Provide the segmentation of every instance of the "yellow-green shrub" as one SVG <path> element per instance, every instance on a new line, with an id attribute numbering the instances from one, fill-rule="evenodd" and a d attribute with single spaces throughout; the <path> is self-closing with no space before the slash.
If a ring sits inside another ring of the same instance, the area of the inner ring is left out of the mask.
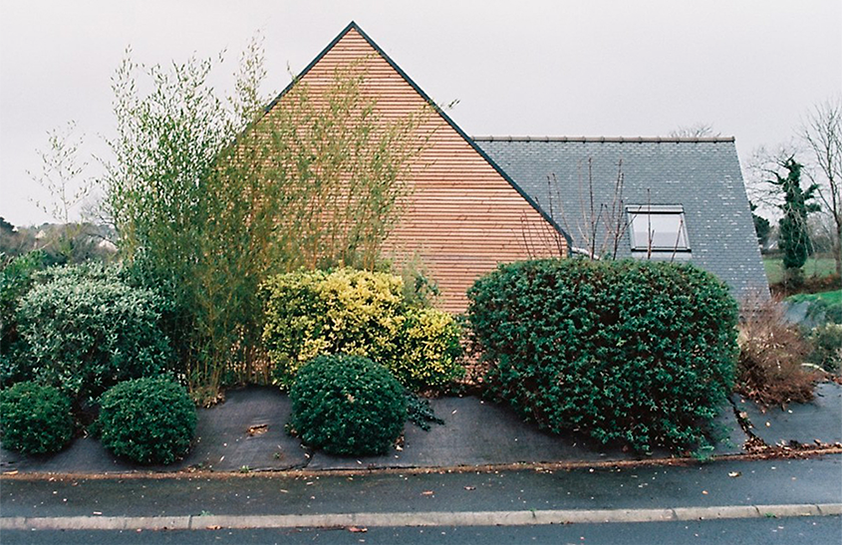
<path id="1" fill-rule="evenodd" d="M 427 308 L 407 313 L 400 341 L 400 356 L 391 366 L 391 370 L 403 384 L 417 387 L 441 385 L 460 376 L 464 369 L 456 363 L 462 353 L 462 348 L 459 342 L 461 335 L 461 326 L 452 315 L 432 308 Z"/>
<path id="2" fill-rule="evenodd" d="M 417 309 L 405 301 L 402 278 L 390 274 L 346 269 L 331 271 L 303 271 L 278 275 L 269 279 L 262 287 L 266 302 L 266 317 L 263 340 L 274 368 L 273 377 L 282 388 L 289 388 L 300 365 L 318 355 L 341 353 L 368 357 L 390 369 L 404 385 L 416 387 L 442 384 L 459 375 L 458 357 L 460 329 L 451 316 L 432 309 Z"/>

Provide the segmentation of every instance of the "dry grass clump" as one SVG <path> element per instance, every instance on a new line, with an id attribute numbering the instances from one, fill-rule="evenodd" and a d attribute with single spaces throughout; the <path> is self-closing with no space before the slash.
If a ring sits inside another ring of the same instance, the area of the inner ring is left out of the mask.
<path id="1" fill-rule="evenodd" d="M 807 402 L 813 399 L 815 383 L 820 379 L 820 373 L 802 365 L 811 350 L 810 346 L 802 337 L 797 327 L 784 319 L 783 305 L 778 301 L 753 298 L 743 304 L 738 340 L 740 348 L 737 379 L 735 389 L 739 393 L 765 406 L 782 405 L 793 402 Z"/>

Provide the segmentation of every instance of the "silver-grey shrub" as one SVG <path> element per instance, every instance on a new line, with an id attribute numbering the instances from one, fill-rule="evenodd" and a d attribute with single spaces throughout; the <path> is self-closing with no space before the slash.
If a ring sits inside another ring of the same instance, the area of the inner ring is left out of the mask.
<path id="1" fill-rule="evenodd" d="M 117 274 L 101 271 L 87 271 L 68 268 L 54 273 L 51 280 L 35 287 L 21 300 L 17 314 L 19 331 L 26 345 L 25 351 L 32 377 L 42 383 L 51 384 L 78 401 L 94 398 L 116 383 L 128 379 L 160 374 L 170 366 L 172 355 L 168 338 L 160 329 L 165 301 L 152 290 L 133 287 L 122 281 Z"/>

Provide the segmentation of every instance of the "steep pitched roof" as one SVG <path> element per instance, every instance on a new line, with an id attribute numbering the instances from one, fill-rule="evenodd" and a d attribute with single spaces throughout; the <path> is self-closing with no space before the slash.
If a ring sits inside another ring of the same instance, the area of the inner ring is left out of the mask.
<path id="1" fill-rule="evenodd" d="M 350 32 L 354 31 L 364 38 L 374 51 L 384 59 L 423 99 L 428 104 L 433 107 L 439 116 L 455 131 L 504 179 L 526 200 L 529 205 L 542 215 L 546 221 L 564 237 L 570 245 L 571 238 L 561 225 L 536 202 L 530 193 L 521 188 L 519 184 L 495 163 L 493 159 L 446 114 L 439 105 L 434 102 L 391 58 L 388 54 L 375 43 L 355 22 L 351 21 L 302 71 L 282 92 L 264 108 L 267 113 L 287 94 L 297 81 L 303 78 Z"/>
<path id="2" fill-rule="evenodd" d="M 475 137 L 476 143 L 541 206 L 569 231 L 574 246 L 586 246 L 584 221 L 590 206 L 588 163 L 590 159 L 596 209 L 601 201 L 611 206 L 619 171 L 623 177 L 623 200 L 626 205 L 664 204 L 683 206 L 691 251 L 690 260 L 718 276 L 731 286 L 737 296 L 746 295 L 755 290 L 769 290 L 758 246 L 733 138 L 595 138 Z M 620 243 L 620 257 L 632 255 L 627 231 Z M 603 230 L 596 240 L 602 240 Z"/>

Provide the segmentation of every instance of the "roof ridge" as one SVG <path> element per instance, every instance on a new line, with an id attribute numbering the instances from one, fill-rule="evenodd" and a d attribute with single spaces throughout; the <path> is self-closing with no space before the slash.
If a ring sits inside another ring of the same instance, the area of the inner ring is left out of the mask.
<path id="1" fill-rule="evenodd" d="M 735 136 L 689 137 L 664 137 L 660 136 L 648 137 L 640 136 L 628 137 L 616 136 L 612 137 L 600 136 L 593 137 L 579 136 L 473 136 L 473 141 L 492 142 L 496 141 L 511 142 L 572 142 L 621 143 L 714 143 L 735 142 Z"/>

